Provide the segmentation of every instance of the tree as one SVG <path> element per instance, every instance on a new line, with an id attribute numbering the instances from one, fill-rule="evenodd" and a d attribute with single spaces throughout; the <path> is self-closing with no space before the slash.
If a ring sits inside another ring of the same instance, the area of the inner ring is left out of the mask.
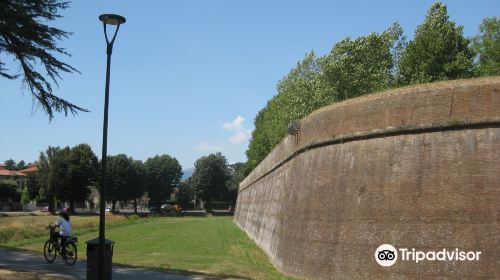
<path id="1" fill-rule="evenodd" d="M 34 173 L 27 173 L 26 189 L 30 198 L 30 200 L 38 200 L 40 197 L 40 187 L 39 178 L 38 172 Z"/>
<path id="2" fill-rule="evenodd" d="M 296 68 L 292 69 L 288 75 L 278 82 L 278 94 L 268 101 L 267 106 L 258 113 L 254 121 L 254 125 L 256 129 L 252 132 L 252 136 L 248 149 L 246 153 L 250 164 L 253 168 L 259 163 L 286 134 L 287 126 L 290 121 L 299 119 L 304 117 L 319 105 L 316 103 L 323 103 L 323 97 L 316 96 L 317 80 L 319 73 L 319 67 L 318 60 L 314 52 L 305 55 L 305 58 L 297 64 Z"/>
<path id="3" fill-rule="evenodd" d="M 49 203 L 49 211 L 54 213 L 54 204 L 57 200 L 70 202 L 70 211 L 74 211 L 74 202 L 81 202 L 88 198 L 90 191 L 87 187 L 94 181 L 97 168 L 97 159 L 88 144 L 81 144 L 72 148 L 66 147 L 62 148 L 49 146 L 45 153 L 41 153 L 39 159 L 39 170 L 35 178 L 29 178 L 28 189 L 31 199 L 37 190 L 41 198 L 46 198 Z"/>
<path id="4" fill-rule="evenodd" d="M 55 202 L 60 201 L 65 201 L 67 196 L 67 191 L 70 187 L 71 181 L 70 183 L 69 170 L 70 166 L 69 162 L 69 158 L 71 149 L 67 146 L 63 148 L 58 148 L 51 161 L 50 166 L 50 174 L 51 184 L 53 185 L 54 195 L 55 195 L 54 200 Z"/>
<path id="5" fill-rule="evenodd" d="M 220 201 L 224 200 L 227 190 L 226 186 L 230 176 L 230 172 L 227 164 L 227 160 L 221 153 L 212 154 L 199 158 L 195 163 L 195 169 L 192 176 L 193 187 L 198 197 L 199 197 L 210 206 L 211 201 Z"/>
<path id="6" fill-rule="evenodd" d="M 24 205 L 28 204 L 31 200 L 30 195 L 29 197 L 29 192 L 26 190 L 28 189 L 24 189 L 21 193 L 21 197 L 20 202 Z"/>
<path id="7" fill-rule="evenodd" d="M 15 181 L 11 180 L 2 180 L 4 181 L 0 181 L 0 201 L 9 202 L 18 202 L 20 199 L 20 195 L 18 191 L 17 190 L 17 185 Z"/>
<path id="8" fill-rule="evenodd" d="M 106 179 L 106 189 L 105 194 L 106 200 L 112 202 L 112 212 L 114 212 L 118 201 L 123 201 L 128 199 L 128 188 L 130 184 L 130 180 L 129 171 L 131 163 L 131 159 L 127 155 L 123 154 L 119 154 L 114 156 L 107 156 Z"/>
<path id="9" fill-rule="evenodd" d="M 4 161 L 5 169 L 10 170 L 17 170 L 16 162 L 12 159 L 7 159 L 9 160 Z"/>
<path id="10" fill-rule="evenodd" d="M 239 187 L 240 182 L 244 180 L 246 176 L 245 171 L 245 164 L 243 163 L 238 163 L 240 162 L 229 165 L 230 174 L 230 178 L 227 183 L 227 191 L 225 195 L 225 200 L 231 204 L 233 205 L 236 204 L 236 203 Z"/>
<path id="11" fill-rule="evenodd" d="M 129 167 L 129 177 L 130 179 L 128 189 L 128 199 L 132 199 L 134 202 L 134 213 L 137 213 L 137 199 L 143 196 L 144 192 L 146 191 L 147 185 L 146 169 L 143 162 L 139 160 L 132 160 L 132 161 Z"/>
<path id="12" fill-rule="evenodd" d="M 18 162 L 16 166 L 17 171 L 18 170 L 21 170 L 26 168 L 26 165 L 24 160 L 22 160 Z"/>
<path id="13" fill-rule="evenodd" d="M 37 181 L 40 187 L 38 193 L 39 197 L 45 200 L 49 203 L 49 212 L 53 213 L 54 209 L 53 203 L 54 201 L 54 192 L 53 185 L 49 182 L 51 182 L 50 175 L 50 163 L 49 158 L 51 154 L 51 149 L 50 145 L 46 152 L 40 152 L 38 161 L 39 167 L 37 174 Z"/>
<path id="14" fill-rule="evenodd" d="M 60 199 L 70 202 L 70 211 L 74 212 L 74 202 L 82 202 L 86 200 L 90 194 L 90 190 L 88 186 L 95 182 L 98 165 L 98 161 L 96 156 L 88 144 L 79 144 L 71 149 L 68 159 L 69 163 L 67 174 L 69 184 L 64 187 L 66 187 L 61 193 Z"/>
<path id="15" fill-rule="evenodd" d="M 395 83 L 393 75 L 394 62 L 393 51 L 400 43 L 400 39 L 403 32 L 401 27 L 397 24 L 395 24 L 387 30 L 381 33 L 372 33 L 367 36 L 363 36 L 356 39 L 347 38 L 337 43 L 329 54 L 320 59 L 321 70 L 319 91 L 327 101 L 314 106 L 314 110 L 326 105 L 332 102 L 336 102 L 386 89 L 393 86 Z"/>
<path id="16" fill-rule="evenodd" d="M 192 207 L 192 202 L 194 198 L 194 191 L 190 182 L 190 178 L 186 181 L 180 182 L 179 186 L 175 188 L 174 189 L 171 195 L 170 202 L 173 203 L 180 205 L 183 209 L 186 209 Z"/>
<path id="17" fill-rule="evenodd" d="M 75 68 L 59 60 L 56 55 L 70 55 L 64 49 L 57 46 L 56 41 L 69 37 L 70 33 L 48 25 L 48 23 L 60 17 L 59 10 L 63 10 L 69 7 L 69 3 L 57 0 L 5 0 L 0 2 L 0 52 L 11 56 L 19 63 L 19 67 L 22 71 L 21 75 L 10 73 L 4 62 L 0 60 L 0 76 L 13 80 L 21 76 L 24 84 L 29 88 L 34 102 L 38 102 L 51 120 L 56 112 L 62 112 L 66 115 L 70 112 L 75 115 L 78 111 L 89 111 L 69 102 L 53 94 L 53 84 L 58 85 L 57 80 L 61 73 L 79 72 Z M 42 75 L 38 69 L 39 65 L 46 71 L 46 75 Z"/>
<path id="18" fill-rule="evenodd" d="M 38 180 L 40 183 L 40 195 L 46 198 L 49 203 L 49 212 L 54 213 L 55 211 L 54 205 L 57 200 L 56 197 L 66 197 L 66 190 L 70 188 L 69 171 L 69 157 L 71 151 L 69 147 L 59 148 L 61 147 L 51 147 L 49 146 L 45 153 L 41 152 L 39 159 L 39 165 Z"/>
<path id="19" fill-rule="evenodd" d="M 148 196 L 153 205 L 159 208 L 163 202 L 169 200 L 174 188 L 179 185 L 182 175 L 182 168 L 175 157 L 174 159 L 168 155 L 163 155 L 159 156 L 157 155 L 154 157 L 148 158 L 145 163 L 148 181 Z"/>
<path id="20" fill-rule="evenodd" d="M 470 77 L 472 75 L 473 53 L 469 46 L 469 40 L 463 36 L 462 27 L 449 20 L 446 6 L 440 2 L 435 2 L 430 8 L 423 23 L 417 27 L 414 38 L 408 45 L 402 54 L 399 64 L 399 83 L 403 85 L 409 84 L 424 83 L 435 81 Z"/>
<path id="21" fill-rule="evenodd" d="M 500 75 L 500 18 L 496 17 L 492 17 L 490 18 L 485 18 L 479 28 L 479 34 L 474 37 L 472 41 L 472 49 L 477 53 L 477 63 L 474 68 L 475 76 Z"/>
<path id="22" fill-rule="evenodd" d="M 402 29 L 397 23 L 382 33 L 374 33 L 354 39 L 348 37 L 335 44 L 330 53 L 322 57 L 317 57 L 312 51 L 277 84 L 277 93 L 256 116 L 254 122 L 255 127 L 246 154 L 248 159 L 244 167 L 243 174 L 248 175 L 272 150 L 287 134 L 287 127 L 291 122 L 302 119 L 315 110 L 332 103 L 398 86 L 411 84 L 470 77 L 474 71 L 475 75 L 489 75 L 500 74 L 500 23 L 497 17 L 485 19 L 480 27 L 481 34 L 475 37 L 471 48 L 469 41 L 463 36 L 462 27 L 449 20 L 446 6 L 438 1 L 429 8 L 424 22 L 417 27 L 413 41 L 407 42 Z M 477 64 L 473 69 L 474 49 L 478 53 Z"/>
<path id="23" fill-rule="evenodd" d="M 108 156 L 106 172 L 106 200 L 112 202 L 112 211 L 116 211 L 116 203 L 119 201 L 125 201 L 134 200 L 134 212 L 137 213 L 137 199 L 143 195 L 146 189 L 147 179 L 146 169 L 142 161 L 134 159 L 124 154 L 119 154 L 114 156 Z"/>
<path id="24" fill-rule="evenodd" d="M 372 33 L 367 36 L 361 37 L 355 39 L 347 38 L 335 44 L 330 53 L 323 57 L 317 58 L 314 52 L 307 54 L 288 75 L 278 82 L 278 92 L 257 115 L 254 122 L 255 128 L 246 154 L 248 159 L 244 171 L 245 175 L 269 154 L 272 150 L 287 134 L 287 128 L 290 122 L 302 119 L 315 110 L 332 103 L 392 87 L 395 83 L 394 75 L 397 55 L 402 46 L 402 29 L 397 23 L 382 33 Z"/>

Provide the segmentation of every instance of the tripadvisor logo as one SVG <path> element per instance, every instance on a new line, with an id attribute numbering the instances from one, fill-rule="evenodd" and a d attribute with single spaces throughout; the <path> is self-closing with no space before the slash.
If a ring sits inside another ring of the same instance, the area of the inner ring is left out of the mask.
<path id="1" fill-rule="evenodd" d="M 389 244 L 382 244 L 375 251 L 375 259 L 378 264 L 382 266 L 387 267 L 394 265 L 398 259 L 398 254 L 401 261 L 411 261 L 417 263 L 424 261 L 479 261 L 480 259 L 481 251 L 463 251 L 456 248 L 453 250 L 448 250 L 444 248 L 438 251 L 420 251 L 413 248 L 412 249 L 402 248 L 397 249 L 393 246 Z"/>
<path id="2" fill-rule="evenodd" d="M 378 264 L 382 266 L 388 267 L 393 265 L 397 262 L 398 256 L 397 251 L 395 247 L 389 244 L 383 244 L 378 247 L 375 252 L 375 258 Z"/>

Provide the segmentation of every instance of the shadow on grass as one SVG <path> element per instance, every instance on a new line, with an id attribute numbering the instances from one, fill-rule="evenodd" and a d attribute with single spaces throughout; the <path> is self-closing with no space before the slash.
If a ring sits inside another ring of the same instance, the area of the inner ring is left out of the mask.
<path id="1" fill-rule="evenodd" d="M 49 274 L 53 276 L 65 276 L 65 279 L 85 279 L 87 262 L 84 259 L 87 252 L 79 252 L 78 260 L 74 266 L 65 265 L 63 260 L 58 256 L 54 263 L 48 263 L 44 258 L 43 254 L 39 252 L 0 245 L 0 268 L 7 268 L 14 271 L 31 272 L 42 274 Z M 161 279 L 240 279 L 244 280 L 252 278 L 235 275 L 212 273 L 207 273 L 187 270 L 158 268 L 144 267 L 113 263 L 113 277 L 116 279 L 139 279 L 141 278 L 150 280 Z"/>

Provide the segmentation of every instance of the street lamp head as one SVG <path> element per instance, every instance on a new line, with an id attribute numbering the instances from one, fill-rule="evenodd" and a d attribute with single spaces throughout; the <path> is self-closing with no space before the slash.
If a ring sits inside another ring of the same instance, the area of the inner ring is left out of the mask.
<path id="1" fill-rule="evenodd" d="M 104 24 L 115 25 L 119 25 L 125 23 L 126 21 L 125 17 L 119 15 L 113 14 L 103 14 L 99 16 L 99 20 L 101 20 Z"/>

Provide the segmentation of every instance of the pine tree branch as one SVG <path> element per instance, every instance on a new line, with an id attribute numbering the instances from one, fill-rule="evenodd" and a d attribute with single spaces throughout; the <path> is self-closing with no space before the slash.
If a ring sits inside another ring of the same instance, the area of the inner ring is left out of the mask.
<path id="1" fill-rule="evenodd" d="M 10 74 L 4 63 L 0 61 L 0 76 L 9 79 L 16 79 L 21 76 L 23 82 L 31 92 L 34 101 L 42 107 L 51 120 L 56 112 L 67 115 L 69 111 L 74 115 L 80 112 L 88 112 L 88 110 L 78 106 L 53 94 L 52 84 L 58 85 L 58 80 L 62 79 L 60 73 L 62 72 L 69 73 L 81 73 L 72 66 L 57 59 L 54 54 L 70 56 L 63 48 L 57 47 L 57 41 L 70 37 L 71 33 L 41 23 L 52 21 L 61 16 L 57 12 L 61 9 L 69 8 L 69 3 L 56 0 L 2 0 L 0 4 L 0 53 L 5 53 L 13 56 L 21 66 L 22 74 Z M 34 65 L 41 65 L 46 72 L 45 76 L 35 69 Z"/>

